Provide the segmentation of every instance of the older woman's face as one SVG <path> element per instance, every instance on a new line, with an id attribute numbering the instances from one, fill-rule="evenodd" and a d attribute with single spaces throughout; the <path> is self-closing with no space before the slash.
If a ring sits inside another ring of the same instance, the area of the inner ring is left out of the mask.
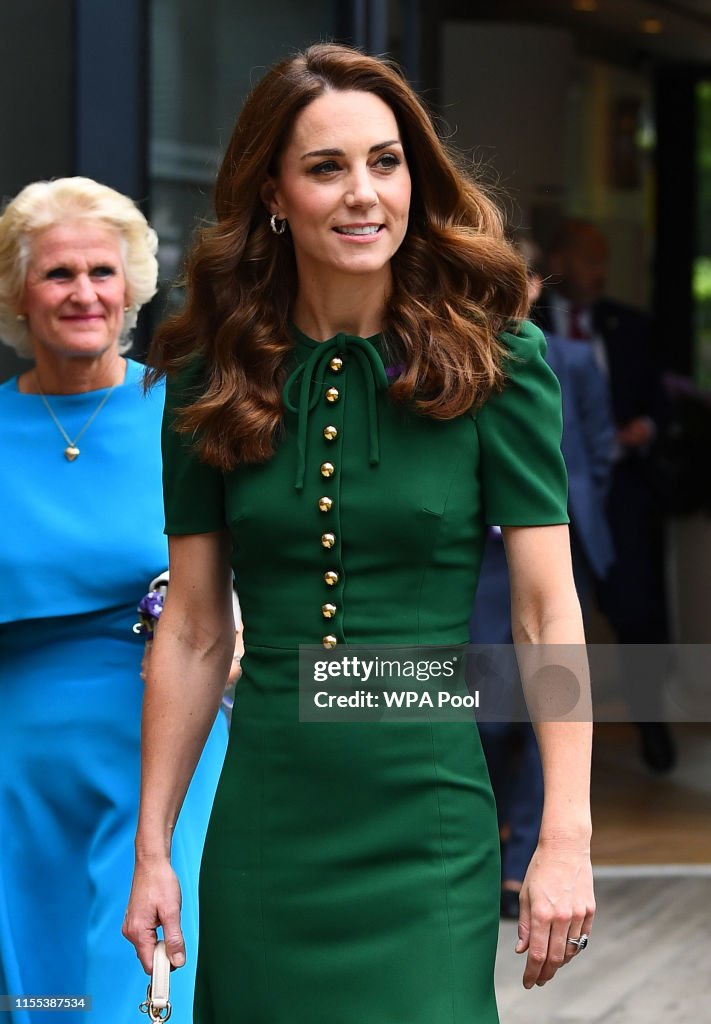
<path id="1" fill-rule="evenodd" d="M 126 286 L 118 235 L 108 226 L 77 220 L 59 223 L 34 234 L 31 240 L 31 250 L 23 297 L 19 311 L 26 315 L 34 346 L 42 346 L 66 357 L 97 357 L 118 343 L 126 302 Z"/>
<path id="2" fill-rule="evenodd" d="M 389 262 L 401 244 L 407 230 L 411 191 L 411 180 L 395 116 L 389 106 L 374 94 L 356 91 L 336 92 L 326 92 L 306 107 L 296 119 L 290 140 L 281 156 L 279 172 L 266 191 L 271 210 L 287 220 L 294 246 L 299 277 L 314 275 L 324 287 L 332 275 L 389 275 Z"/>

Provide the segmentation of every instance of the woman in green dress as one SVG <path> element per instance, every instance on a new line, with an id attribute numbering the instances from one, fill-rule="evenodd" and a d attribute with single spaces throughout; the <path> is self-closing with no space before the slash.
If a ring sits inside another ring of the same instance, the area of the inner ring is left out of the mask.
<path id="1" fill-rule="evenodd" d="M 543 360 L 543 336 L 526 321 L 526 268 L 504 238 L 499 212 L 445 150 L 415 94 L 391 65 L 344 47 L 321 43 L 273 68 L 246 99 L 215 186 L 217 223 L 203 232 L 188 263 L 186 309 L 160 330 L 153 351 L 154 377 L 168 375 L 164 436 L 164 484 L 172 584 L 157 637 L 144 702 L 144 763 L 135 878 L 124 930 L 148 971 L 159 924 L 175 968 L 197 951 L 184 949 L 179 920 L 179 884 L 170 866 L 170 838 L 185 789 L 218 704 L 232 651 L 231 580 L 236 575 L 245 622 L 245 648 L 229 746 L 203 856 L 195 1021 L 207 1024 L 496 1024 L 493 982 L 498 920 L 499 858 L 496 813 L 474 722 L 299 721 L 299 646 L 316 644 L 335 655 L 368 645 L 464 645 L 487 524 L 502 524 L 511 568 L 514 634 L 520 644 L 583 644 L 583 631 L 570 566 L 558 385 Z M 524 985 L 544 984 L 585 945 L 594 913 L 589 850 L 590 723 L 569 721 L 538 724 L 547 795 L 539 844 L 522 890 L 517 952 L 525 954 Z"/>

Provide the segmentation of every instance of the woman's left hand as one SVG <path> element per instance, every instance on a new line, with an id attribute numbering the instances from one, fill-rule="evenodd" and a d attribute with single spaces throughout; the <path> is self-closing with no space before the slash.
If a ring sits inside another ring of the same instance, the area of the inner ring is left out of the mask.
<path id="1" fill-rule="evenodd" d="M 520 894 L 520 912 L 516 953 L 528 953 L 523 979 L 524 988 L 531 988 L 535 984 L 540 986 L 552 979 L 558 969 L 571 961 L 581 950 L 568 940 L 590 935 L 595 911 L 589 844 L 562 838 L 540 840 L 529 866 Z"/>

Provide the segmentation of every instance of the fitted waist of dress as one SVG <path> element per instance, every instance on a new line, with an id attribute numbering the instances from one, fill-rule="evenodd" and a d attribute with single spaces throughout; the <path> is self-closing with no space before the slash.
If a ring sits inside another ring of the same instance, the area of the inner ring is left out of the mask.
<path id="1" fill-rule="evenodd" d="M 372 649 L 375 654 L 380 650 L 385 651 L 392 649 L 414 650 L 422 647 L 423 653 L 430 650 L 458 648 L 465 648 L 469 642 L 468 637 L 461 637 L 450 640 L 444 641 L 430 641 L 414 638 L 401 638 L 384 641 L 355 640 L 339 644 L 334 650 L 324 650 L 323 646 L 316 641 L 278 645 L 274 644 L 250 643 L 245 640 L 245 656 L 252 652 L 292 653 L 298 655 L 303 647 L 315 652 L 320 651 L 320 657 L 324 658 L 330 656 L 337 659 L 342 653 L 358 651 L 364 649 Z"/>
<path id="2" fill-rule="evenodd" d="M 339 645 L 337 649 L 327 651 L 317 644 L 287 647 L 246 644 L 242 664 L 242 675 L 237 685 L 235 710 L 254 717 L 295 722 L 313 722 L 313 700 L 315 692 L 325 687 L 332 694 L 346 693 L 357 687 L 412 689 L 413 683 L 412 673 L 394 669 L 393 663 L 443 662 L 453 657 L 456 664 L 447 676 L 448 685 L 460 689 L 465 685 L 466 659 L 462 654 L 466 647 L 463 643 L 424 647 L 413 642 L 383 645 Z M 340 670 L 332 675 L 328 671 L 327 662 L 341 663 Z M 374 659 L 380 659 L 380 665 L 366 665 Z M 322 674 L 323 686 L 316 673 L 317 669 Z"/>

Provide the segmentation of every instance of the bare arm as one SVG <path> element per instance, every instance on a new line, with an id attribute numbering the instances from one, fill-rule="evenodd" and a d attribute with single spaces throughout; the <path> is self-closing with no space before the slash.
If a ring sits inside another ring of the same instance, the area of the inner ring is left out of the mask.
<path id="1" fill-rule="evenodd" d="M 512 629 L 518 653 L 522 679 L 529 706 L 540 706 L 539 686 L 545 674 L 532 671 L 537 664 L 562 663 L 571 669 L 581 688 L 581 701 L 569 720 L 545 721 L 545 715 L 535 723 L 544 776 L 544 808 L 539 842 L 528 870 L 521 893 L 518 952 L 528 952 L 523 985 L 542 984 L 551 979 L 558 968 L 575 956 L 576 949 L 566 939 L 589 933 L 595 909 L 590 860 L 591 824 L 589 802 L 592 726 L 589 711 L 589 681 L 584 649 L 584 630 L 572 574 L 568 529 L 564 526 L 504 528 L 504 534 L 511 581 Z M 526 645 L 561 645 L 552 660 L 545 649 Z"/>
<path id="2" fill-rule="evenodd" d="M 180 890 L 169 863 L 173 830 L 187 789 L 218 710 L 234 652 L 235 632 L 232 608 L 232 578 L 229 562 L 229 538 L 224 532 L 170 537 L 170 584 L 148 668 L 142 714 L 142 760 L 141 799 L 136 840 L 136 868 L 123 933 L 134 944 L 145 971 L 150 972 L 156 927 L 162 923 L 168 953 L 174 966 L 185 963 L 185 950 L 179 921 Z"/>

